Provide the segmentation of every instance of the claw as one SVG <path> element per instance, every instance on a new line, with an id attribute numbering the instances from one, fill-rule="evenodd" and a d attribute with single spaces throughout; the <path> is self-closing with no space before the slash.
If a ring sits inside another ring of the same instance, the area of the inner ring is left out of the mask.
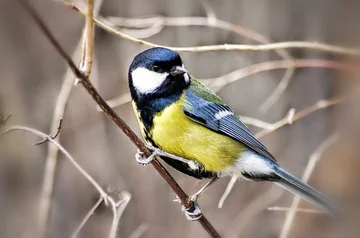
<path id="1" fill-rule="evenodd" d="M 148 165 L 153 159 L 154 161 L 154 159 L 157 154 L 155 150 L 148 158 L 146 158 L 144 157 L 144 153 L 142 151 L 138 150 L 137 151 L 136 155 L 135 153 L 135 158 L 137 162 L 138 163 L 142 165 Z"/>
<path id="2" fill-rule="evenodd" d="M 190 221 L 194 221 L 198 220 L 202 217 L 202 213 L 198 204 L 196 201 L 193 201 L 193 206 L 191 206 L 188 208 L 187 208 L 184 206 L 182 206 L 182 210 L 185 214 L 186 218 Z"/>

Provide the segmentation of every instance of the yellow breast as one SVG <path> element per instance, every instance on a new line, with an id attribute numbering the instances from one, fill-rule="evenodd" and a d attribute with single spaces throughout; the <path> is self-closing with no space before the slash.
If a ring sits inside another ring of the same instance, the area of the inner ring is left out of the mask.
<path id="1" fill-rule="evenodd" d="M 229 137 L 222 135 L 210 130 L 203 126 L 192 121 L 183 113 L 182 104 L 183 96 L 176 102 L 171 104 L 155 116 L 153 122 L 154 124 L 151 132 L 151 136 L 155 143 L 163 150 L 168 152 L 188 159 L 195 160 L 203 165 L 207 171 L 218 172 L 234 164 L 236 159 L 244 148 L 241 143 Z"/>

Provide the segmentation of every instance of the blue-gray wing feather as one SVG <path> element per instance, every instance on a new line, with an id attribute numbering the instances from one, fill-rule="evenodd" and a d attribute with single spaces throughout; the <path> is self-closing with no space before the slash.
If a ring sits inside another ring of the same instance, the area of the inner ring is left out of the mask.
<path id="1" fill-rule="evenodd" d="M 233 112 L 231 108 L 223 104 L 208 101 L 190 91 L 187 91 L 185 97 L 183 109 L 184 113 L 192 120 L 214 131 L 228 136 L 242 143 L 248 147 L 269 159 L 270 159 L 276 162 L 275 158 L 270 154 L 265 146 L 261 142 L 257 140 L 251 132 L 240 120 L 237 115 Z M 223 112 L 220 115 L 219 112 Z"/>

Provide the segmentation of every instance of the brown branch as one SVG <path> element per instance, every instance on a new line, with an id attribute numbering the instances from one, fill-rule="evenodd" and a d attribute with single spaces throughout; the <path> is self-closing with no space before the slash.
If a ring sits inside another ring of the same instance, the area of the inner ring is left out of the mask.
<path id="1" fill-rule="evenodd" d="M 37 14 L 31 7 L 31 6 L 24 2 L 19 0 L 25 8 L 30 14 L 49 40 L 64 59 L 75 75 L 80 81 L 83 86 L 96 102 L 104 112 L 124 133 L 144 154 L 146 156 L 150 156 L 152 151 L 149 151 L 145 145 L 130 128 L 111 108 L 100 95 L 94 87 L 86 75 L 79 70 L 71 59 L 62 48 L 55 38 L 53 36 L 40 18 Z M 164 167 L 160 163 L 157 159 L 156 159 L 151 162 L 152 165 L 177 195 L 183 205 L 190 210 L 194 208 L 193 202 L 188 199 L 188 197 L 182 189 Z M 209 222 L 204 215 L 198 220 L 211 237 L 221 237 Z M 93 40 L 92 38 L 87 40 Z"/>

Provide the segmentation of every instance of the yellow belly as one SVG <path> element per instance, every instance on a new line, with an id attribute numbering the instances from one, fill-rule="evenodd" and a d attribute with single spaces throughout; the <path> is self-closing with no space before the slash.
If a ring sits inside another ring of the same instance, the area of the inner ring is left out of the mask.
<path id="1" fill-rule="evenodd" d="M 229 137 L 222 135 L 210 130 L 203 126 L 192 121 L 183 113 L 181 103 L 182 97 L 180 100 L 167 107 L 161 112 L 155 116 L 153 121 L 154 125 L 151 134 L 154 141 L 161 149 L 168 152 L 185 158 L 197 161 L 204 166 L 207 171 L 219 172 L 228 167 L 234 165 L 235 161 L 239 156 L 244 147 L 241 143 Z"/>

